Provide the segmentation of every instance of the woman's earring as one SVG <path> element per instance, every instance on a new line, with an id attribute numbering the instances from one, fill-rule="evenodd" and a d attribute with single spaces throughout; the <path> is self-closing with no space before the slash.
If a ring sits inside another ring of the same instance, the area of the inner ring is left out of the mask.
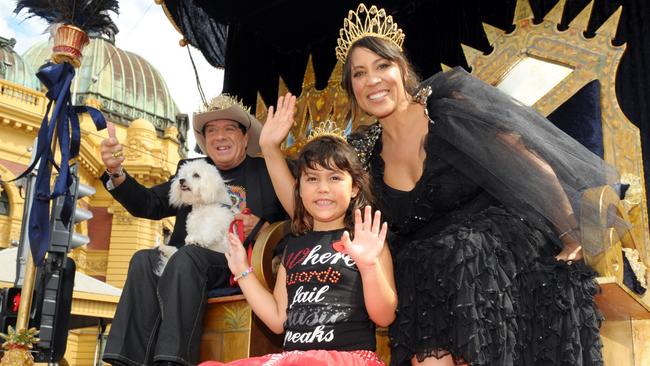
<path id="1" fill-rule="evenodd" d="M 421 88 L 416 94 L 414 98 L 417 103 L 424 105 L 426 105 L 427 99 L 432 93 L 432 89 L 429 85 L 425 87 Z"/>

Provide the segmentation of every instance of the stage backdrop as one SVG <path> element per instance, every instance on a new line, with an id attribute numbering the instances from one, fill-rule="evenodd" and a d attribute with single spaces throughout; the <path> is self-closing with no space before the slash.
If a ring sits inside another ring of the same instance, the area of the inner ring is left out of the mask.
<path id="1" fill-rule="evenodd" d="M 243 97 L 246 104 L 253 106 L 259 90 L 268 106 L 277 98 L 278 76 L 282 77 L 291 91 L 299 93 L 308 56 L 312 55 L 318 86 L 324 87 L 336 61 L 334 51 L 339 28 L 349 9 L 355 9 L 359 1 L 249 0 L 164 0 L 166 7 L 190 43 L 197 46 L 214 66 L 225 67 L 224 91 Z M 480 23 L 484 22 L 505 30 L 513 29 L 511 24 L 516 0 L 421 0 L 417 1 L 381 0 L 365 2 L 385 7 L 406 32 L 404 47 L 422 77 L 427 77 L 440 70 L 440 63 L 467 67 L 461 48 L 461 42 L 489 53 L 490 47 Z M 627 49 L 620 65 L 617 78 L 619 104 L 629 119 L 639 127 L 644 151 L 650 151 L 650 0 L 594 0 L 592 15 L 586 34 L 588 38 L 622 4 L 623 10 L 614 44 L 627 43 Z M 588 4 L 590 0 L 567 0 L 562 23 L 564 27 Z M 537 22 L 556 4 L 558 0 L 530 0 Z M 650 182 L 650 157 L 644 159 L 646 182 Z"/>

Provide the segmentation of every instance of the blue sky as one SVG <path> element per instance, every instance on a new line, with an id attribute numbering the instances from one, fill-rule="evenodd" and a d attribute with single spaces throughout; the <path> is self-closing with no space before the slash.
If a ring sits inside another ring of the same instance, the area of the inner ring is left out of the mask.
<path id="1" fill-rule="evenodd" d="M 163 75 L 173 97 L 182 113 L 192 114 L 200 104 L 200 97 L 196 87 L 194 74 L 186 49 L 179 46 L 178 42 L 182 37 L 173 27 L 165 15 L 161 6 L 155 4 L 153 0 L 122 0 L 120 4 L 120 14 L 113 18 L 120 30 L 116 38 L 116 46 L 143 56 Z M 49 35 L 43 34 L 47 26 L 45 22 L 34 18 L 28 19 L 24 11 L 17 15 L 12 12 L 15 7 L 15 0 L 0 0 L 0 36 L 18 40 L 15 49 L 20 55 L 35 43 L 47 40 Z M 198 50 L 192 49 L 192 54 L 197 66 L 202 85 L 206 96 L 213 97 L 221 92 L 223 81 L 223 72 L 209 65 Z M 189 134 L 191 138 L 189 148 L 193 148 L 193 135 Z"/>

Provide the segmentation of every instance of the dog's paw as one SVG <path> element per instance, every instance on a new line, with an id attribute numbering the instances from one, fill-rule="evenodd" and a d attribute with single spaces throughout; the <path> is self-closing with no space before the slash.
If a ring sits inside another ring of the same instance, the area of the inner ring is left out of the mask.
<path id="1" fill-rule="evenodd" d="M 154 268 L 154 272 L 157 276 L 161 276 L 165 268 L 167 263 L 173 254 L 178 250 L 176 247 L 162 244 L 157 247 L 159 253 L 159 257 L 158 262 L 156 268 Z"/>

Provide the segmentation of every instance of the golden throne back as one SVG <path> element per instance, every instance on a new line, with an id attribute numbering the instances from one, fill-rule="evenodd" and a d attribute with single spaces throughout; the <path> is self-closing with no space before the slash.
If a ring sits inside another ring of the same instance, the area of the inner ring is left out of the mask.
<path id="1" fill-rule="evenodd" d="M 544 115 L 548 115 L 565 102 L 588 83 L 598 79 L 601 85 L 600 109 L 603 135 L 604 159 L 619 170 L 622 183 L 630 184 L 630 188 L 622 202 L 611 187 L 598 187 L 587 190 L 583 196 L 583 203 L 597 204 L 601 209 L 597 217 L 583 218 L 582 222 L 602 222 L 599 228 L 581 226 L 584 242 L 596 242 L 608 249 L 595 256 L 585 255 L 585 260 L 600 274 L 598 279 L 602 293 L 595 298 L 606 319 L 602 328 L 605 365 L 650 365 L 650 295 L 640 296 L 623 284 L 623 252 L 627 257 L 635 273 L 641 282 L 647 283 L 649 278 L 646 269 L 650 262 L 650 239 L 641 144 L 639 130 L 623 113 L 617 101 L 615 83 L 618 66 L 625 50 L 625 45 L 616 46 L 612 42 L 616 34 L 622 10 L 621 6 L 597 29 L 593 37 L 586 39 L 585 34 L 591 15 L 593 0 L 570 22 L 567 30 L 558 30 L 567 0 L 561 0 L 547 13 L 539 24 L 534 24 L 532 10 L 527 0 L 517 0 L 513 22 L 515 29 L 509 33 L 484 23 L 484 30 L 493 50 L 487 55 L 464 44 L 462 48 L 473 75 L 509 93 L 521 101 L 530 105 Z M 631 224 L 631 227 L 615 225 L 610 221 L 612 214 Z M 542 74 L 546 80 L 537 79 Z"/>
<path id="2" fill-rule="evenodd" d="M 618 284 L 624 292 L 626 287 L 622 286 L 623 266 L 620 247 L 624 247 L 631 252 L 638 253 L 639 260 L 635 265 L 642 266 L 650 263 L 650 238 L 648 230 L 648 217 L 640 136 L 638 128 L 628 120 L 618 105 L 615 88 L 616 73 L 626 45 L 612 45 L 622 10 L 621 6 L 600 26 L 592 38 L 583 36 L 588 26 L 593 0 L 569 23 L 568 29 L 562 31 L 558 29 L 566 0 L 560 0 L 538 25 L 533 23 L 533 14 L 527 0 L 518 0 L 513 21 L 515 28 L 510 34 L 484 23 L 484 29 L 493 51 L 486 55 L 468 46 L 461 45 L 473 75 L 503 90 L 547 116 L 574 95 L 588 83 L 598 79 L 601 85 L 601 97 L 600 101 L 604 151 L 604 159 L 620 172 L 622 182 L 631 186 L 623 202 L 602 188 L 585 193 L 584 198 L 599 203 L 603 209 L 603 213 L 612 212 L 631 223 L 631 231 L 621 226 L 604 231 L 595 231 L 591 228 L 585 228 L 583 240 L 602 241 L 604 247 L 620 248 L 592 257 L 586 255 L 586 260 L 604 277 L 601 281 L 603 285 Z M 645 313 L 644 318 L 650 318 L 650 302 L 630 293 L 633 307 L 638 304 L 646 309 L 635 316 Z M 626 314 L 617 311 L 613 316 L 624 318 Z M 645 274 L 641 273 L 640 281 L 645 281 Z M 600 221 L 608 219 L 605 214 Z"/>
<path id="3" fill-rule="evenodd" d="M 341 86 L 342 72 L 342 63 L 337 62 L 325 88 L 320 90 L 316 88 L 316 78 L 311 57 L 308 61 L 302 84 L 302 90 L 296 101 L 295 123 L 290 132 L 289 136 L 284 144 L 283 149 L 288 156 L 294 156 L 304 143 L 311 130 L 313 124 L 328 120 L 335 122 L 340 129 L 347 132 L 353 131 L 361 125 L 374 123 L 375 119 L 359 110 L 355 111 L 354 118 L 350 119 L 350 109 L 346 92 Z M 256 117 L 261 121 L 266 120 L 268 108 L 258 93 L 256 111 Z M 284 95 L 289 91 L 284 82 L 280 77 L 278 95 Z"/>

